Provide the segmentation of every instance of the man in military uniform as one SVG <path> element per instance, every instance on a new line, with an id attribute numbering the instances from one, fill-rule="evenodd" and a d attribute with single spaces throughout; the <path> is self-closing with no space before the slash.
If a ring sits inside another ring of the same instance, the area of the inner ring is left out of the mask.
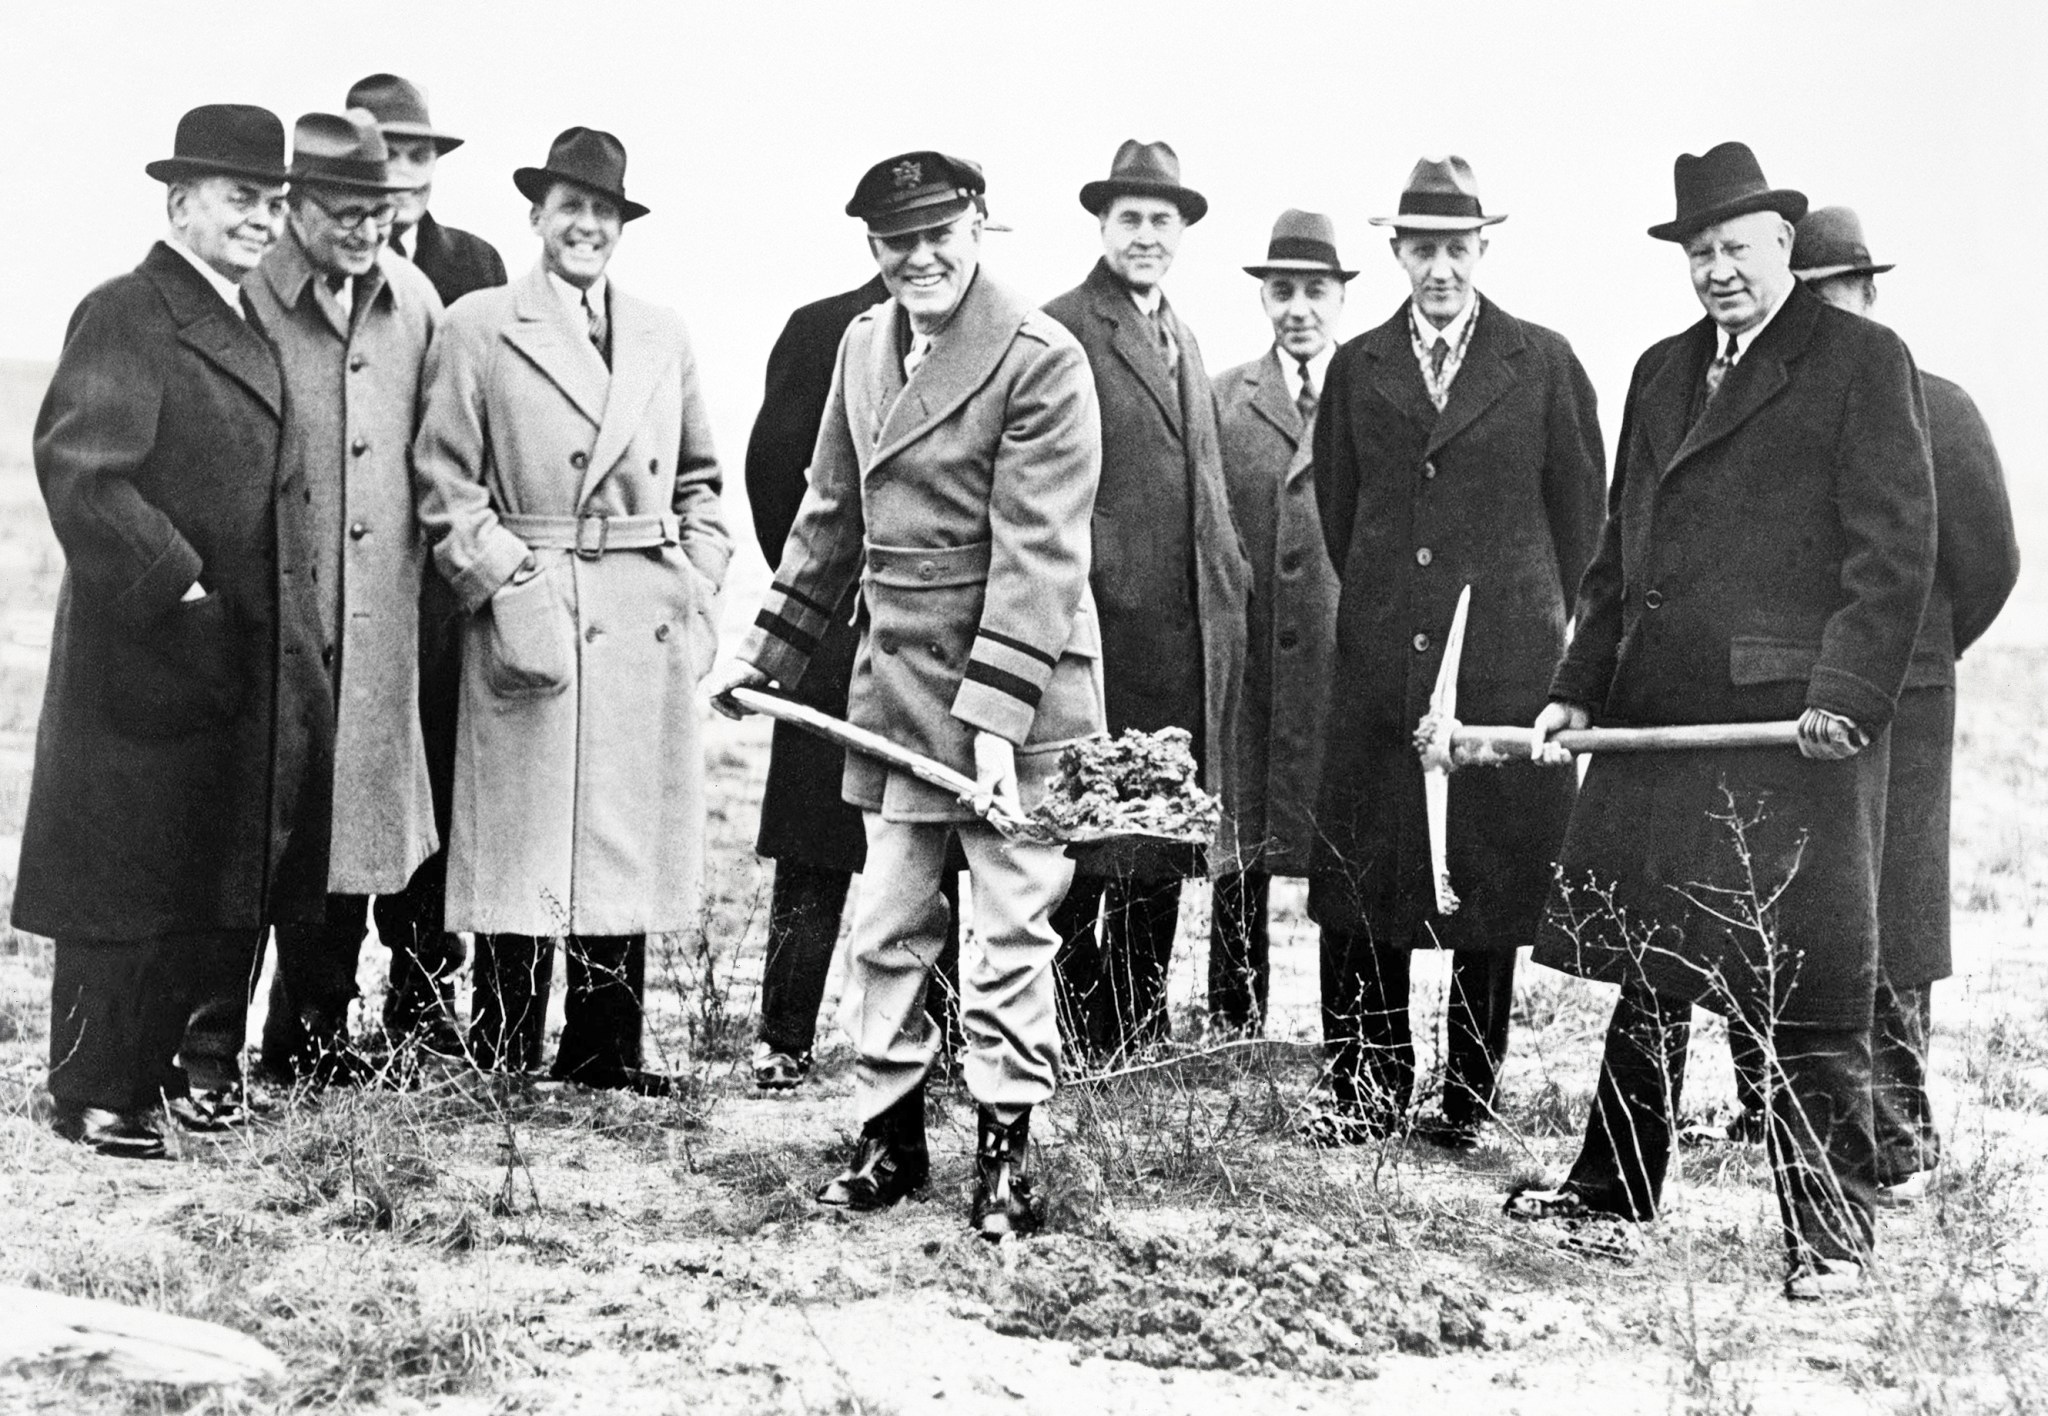
<path id="1" fill-rule="evenodd" d="M 867 866 L 852 928 L 850 1024 L 856 1047 L 861 1138 L 845 1171 L 820 1190 L 820 1202 L 868 1210 L 893 1204 L 928 1178 L 923 1091 L 936 1036 L 921 1007 L 947 919 L 937 888 L 949 841 L 958 838 L 971 876 L 979 957 L 963 970 L 964 1078 L 979 1107 L 973 1227 L 990 1240 L 1031 1231 L 1038 1221 L 1024 1164 L 1031 1109 L 1052 1095 L 1059 1052 L 1051 967 L 1060 940 L 1049 922 L 1074 869 L 1060 847 L 1007 840 L 975 810 L 994 802 L 1020 813 L 1040 799 L 1061 747 L 1103 731 L 1096 666 L 1100 638 L 1088 584 L 1088 523 L 1100 470 L 1100 427 L 1084 352 L 1058 325 L 980 270 L 982 173 L 972 162 L 925 150 L 879 162 L 862 177 L 846 212 L 863 220 L 891 300 L 858 316 L 846 334 L 811 469 L 811 482 L 764 605 L 713 701 L 735 716 L 732 687 L 801 681 L 824 629 L 858 576 L 867 610 L 849 704 L 849 719 L 973 777 L 983 800 L 971 804 L 861 756 L 848 755 L 844 796 L 863 810 Z"/>

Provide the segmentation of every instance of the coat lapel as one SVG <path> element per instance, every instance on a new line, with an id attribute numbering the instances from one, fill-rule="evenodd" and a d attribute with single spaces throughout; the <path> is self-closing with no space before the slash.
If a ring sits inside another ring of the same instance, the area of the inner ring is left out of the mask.
<path id="1" fill-rule="evenodd" d="M 1434 427 L 1438 417 L 1413 356 L 1407 301 L 1402 303 L 1392 318 L 1363 336 L 1363 348 L 1370 361 L 1368 377 L 1372 387 L 1401 413 L 1425 427 Z"/>
<path id="2" fill-rule="evenodd" d="M 1521 356 L 1525 344 L 1518 322 L 1490 301 L 1476 313 L 1479 323 L 1451 386 L 1443 409 L 1438 413 L 1424 455 L 1429 458 L 1482 414 L 1519 381 L 1513 362 Z M 1419 382 L 1420 370 L 1415 370 Z"/>
<path id="3" fill-rule="evenodd" d="M 674 350 L 664 345 L 657 310 L 611 285 L 609 294 L 612 353 L 609 388 L 595 443 L 583 476 L 577 504 L 588 498 L 624 452 L 662 378 L 671 370 Z"/>
<path id="4" fill-rule="evenodd" d="M 282 416 L 282 377 L 275 355 L 256 328 L 225 307 L 220 297 L 182 257 L 167 248 L 151 252 L 144 268 L 163 296 L 178 326 L 178 340 L 245 388 L 264 405 L 274 419 Z"/>
<path id="5" fill-rule="evenodd" d="M 863 341 L 864 361 L 859 368 L 859 386 L 864 403 L 856 417 L 850 408 L 849 426 L 860 430 L 863 435 L 859 443 L 864 468 L 872 465 L 906 387 L 897 337 L 898 305 L 891 299 L 856 318 Z M 850 366 L 849 375 L 857 371 Z"/>
<path id="6" fill-rule="evenodd" d="M 1790 383 L 1787 361 L 1800 355 L 1810 337 L 1814 321 L 1814 298 L 1795 285 L 1786 302 L 1729 374 L 1719 391 L 1710 399 L 1663 470 L 1667 477 L 1686 461 L 1736 431 Z M 1699 378 L 1704 376 L 1705 360 L 1697 364 Z M 1688 387 L 1684 406 L 1691 406 Z"/>
<path id="7" fill-rule="evenodd" d="M 954 317 L 888 411 L 870 467 L 880 463 L 939 424 L 984 385 L 1012 343 L 1030 307 L 984 273 L 978 274 Z M 879 322 L 893 335 L 893 309 L 887 306 L 890 318 Z M 900 364 L 891 356 L 879 361 L 900 371 Z"/>
<path id="8" fill-rule="evenodd" d="M 544 267 L 538 264 L 520 284 L 514 296 L 514 322 L 505 328 L 502 337 L 560 390 L 594 425 L 602 423 L 610 378 L 601 359 L 584 332 L 576 329 L 548 280 Z"/>
<path id="9" fill-rule="evenodd" d="M 1306 430 L 1297 404 L 1288 397 L 1286 376 L 1277 347 L 1254 365 L 1246 380 L 1251 386 L 1250 406 L 1282 435 L 1290 448 L 1298 447 Z"/>
<path id="10" fill-rule="evenodd" d="M 1166 369 L 1164 358 L 1153 336 L 1148 321 L 1104 263 L 1098 262 L 1086 283 L 1095 316 L 1110 326 L 1110 347 L 1159 406 L 1176 438 L 1183 435 L 1183 411 Z"/>

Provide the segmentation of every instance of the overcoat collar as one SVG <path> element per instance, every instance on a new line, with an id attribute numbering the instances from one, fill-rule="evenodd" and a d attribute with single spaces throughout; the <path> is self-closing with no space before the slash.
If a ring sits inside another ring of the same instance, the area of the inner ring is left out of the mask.
<path id="1" fill-rule="evenodd" d="M 1034 307 L 981 269 L 963 297 L 960 308 L 906 384 L 896 346 L 897 303 L 892 299 L 864 313 L 865 385 L 869 401 L 868 416 L 880 422 L 866 465 L 871 469 L 925 435 L 955 411 L 987 382 L 1013 343 L 1018 330 Z"/>
<path id="2" fill-rule="evenodd" d="M 1818 299 L 1796 283 L 1780 308 L 1688 429 L 1695 392 L 1713 355 L 1719 328 L 1704 318 L 1674 345 L 1670 356 L 1643 392 L 1643 405 L 1656 420 L 1653 448 L 1672 449 L 1660 475 L 1669 476 L 1688 460 L 1736 431 L 1790 384 L 1788 364 L 1803 353 L 1812 336 L 1819 305 Z"/>
<path id="3" fill-rule="evenodd" d="M 1519 323 L 1490 298 L 1481 312 L 1443 410 L 1435 409 L 1414 356 L 1409 301 L 1404 301 L 1387 321 L 1361 337 L 1362 349 L 1373 362 L 1370 377 L 1375 387 L 1406 416 L 1430 428 L 1424 456 L 1431 456 L 1468 427 L 1505 394 L 1519 379 L 1516 364 L 1527 346 Z"/>
<path id="4" fill-rule="evenodd" d="M 287 221 L 285 232 L 257 268 L 256 278 L 263 280 L 284 310 L 296 310 L 312 286 L 310 298 L 329 329 L 344 344 L 350 339 L 350 316 L 330 292 L 305 251 L 296 232 Z M 381 264 L 388 254 L 382 247 L 377 254 L 377 264 L 355 283 L 355 303 L 359 315 L 373 307 L 380 300 L 397 301 L 395 286 L 385 278 Z"/>
<path id="5" fill-rule="evenodd" d="M 1164 360 L 1146 320 L 1133 301 L 1126 286 L 1110 270 L 1105 260 L 1099 259 L 1082 286 L 1094 315 L 1111 326 L 1110 345 L 1113 351 L 1154 398 L 1175 435 L 1183 436 L 1183 412 Z M 1168 301 L 1166 305 L 1167 317 L 1173 320 L 1175 337 L 1185 356 L 1190 344 Z"/>
<path id="6" fill-rule="evenodd" d="M 1250 406 L 1280 432 L 1290 447 L 1298 447 L 1304 435 L 1304 422 L 1297 404 L 1287 395 L 1288 384 L 1277 345 L 1264 358 L 1254 363 L 1245 376 L 1251 387 Z"/>
<path id="7" fill-rule="evenodd" d="M 178 329 L 179 340 L 250 391 L 274 418 L 282 416 L 282 376 L 274 353 L 254 326 L 224 307 L 219 294 L 178 254 L 159 241 L 146 256 L 140 269 L 159 291 Z"/>

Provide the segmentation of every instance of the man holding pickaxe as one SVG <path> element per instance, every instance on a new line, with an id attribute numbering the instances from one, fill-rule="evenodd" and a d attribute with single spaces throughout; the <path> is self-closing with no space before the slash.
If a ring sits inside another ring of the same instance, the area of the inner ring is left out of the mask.
<path id="1" fill-rule="evenodd" d="M 1917 375 L 1905 345 L 1886 328 L 1829 306 L 1800 287 L 1790 273 L 1793 224 L 1808 206 L 1803 194 L 1770 187 L 1748 147 L 1730 142 L 1676 161 L 1677 216 L 1649 234 L 1682 244 L 1706 319 L 1640 358 L 1628 393 L 1603 543 L 1579 588 L 1575 631 L 1535 726 L 1536 750 L 1548 761 L 1566 756 L 1550 736 L 1587 727 L 1796 723 L 1789 746 L 1596 754 L 1573 812 L 1537 961 L 1621 986 L 1582 1151 L 1562 1186 L 1517 1192 L 1507 1210 L 1518 1219 L 1650 1219 L 1656 1212 L 1680 1092 L 1692 1004 L 1720 1010 L 1772 1054 L 1769 1142 L 1788 1252 L 1787 1297 L 1807 1300 L 1858 1289 L 1872 1244 L 1871 1014 L 1877 955 L 1876 901 L 1891 720 L 1934 573 L 1935 531 L 1931 454 Z"/>

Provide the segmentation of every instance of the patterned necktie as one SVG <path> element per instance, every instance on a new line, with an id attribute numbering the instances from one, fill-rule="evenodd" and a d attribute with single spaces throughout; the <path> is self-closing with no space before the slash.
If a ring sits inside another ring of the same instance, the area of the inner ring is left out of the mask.
<path id="1" fill-rule="evenodd" d="M 589 340 L 609 369 L 610 365 L 607 326 L 601 309 L 591 304 L 587 289 L 581 299 L 587 318 Z"/>
<path id="2" fill-rule="evenodd" d="M 1450 345 L 1445 337 L 1439 335 L 1433 343 L 1429 354 L 1432 378 L 1440 383 L 1443 377 L 1443 371 L 1450 352 Z"/>
<path id="3" fill-rule="evenodd" d="M 1304 425 L 1308 424 L 1313 418 L 1319 397 L 1313 383 L 1309 360 L 1297 358 L 1300 377 L 1300 385 L 1296 403 L 1298 411 Z"/>
<path id="4" fill-rule="evenodd" d="M 932 336 L 925 334 L 913 333 L 910 347 L 904 356 L 903 363 L 906 381 L 913 376 L 918 368 L 930 354 L 933 343 Z"/>
<path id="5" fill-rule="evenodd" d="M 1737 349 L 1737 336 L 1732 333 L 1728 335 L 1726 349 L 1718 355 L 1706 371 L 1707 396 L 1711 399 L 1717 392 L 1727 374 L 1735 364 Z"/>
<path id="6" fill-rule="evenodd" d="M 1163 300 L 1151 312 L 1150 317 L 1156 338 L 1169 371 L 1178 374 L 1178 348 L 1166 319 Z"/>

